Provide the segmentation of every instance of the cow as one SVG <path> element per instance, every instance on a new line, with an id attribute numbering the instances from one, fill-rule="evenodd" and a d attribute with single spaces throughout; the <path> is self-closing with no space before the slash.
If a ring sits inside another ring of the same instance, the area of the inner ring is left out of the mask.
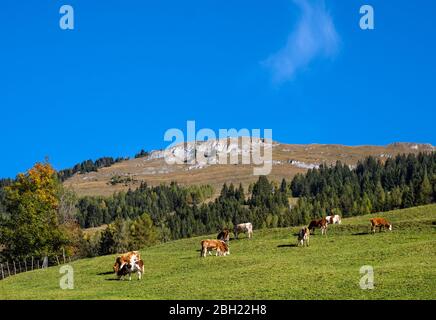
<path id="1" fill-rule="evenodd" d="M 304 246 L 305 243 L 307 247 L 308 245 L 309 247 L 310 229 L 306 227 L 305 227 L 299 231 L 297 241 L 297 246 L 302 245 L 300 246 Z"/>
<path id="2" fill-rule="evenodd" d="M 223 241 L 221 240 L 212 240 L 208 239 L 206 240 L 202 240 L 201 243 L 201 252 L 200 256 L 202 257 L 206 257 L 207 252 L 211 255 L 211 250 L 216 250 L 216 256 L 225 256 L 230 254 L 228 245 Z"/>
<path id="3" fill-rule="evenodd" d="M 123 268 L 125 264 L 130 263 L 132 266 L 136 261 L 140 260 L 140 253 L 137 251 L 130 251 L 132 252 L 128 252 L 117 257 L 115 263 L 113 267 L 114 272 L 116 273 Z"/>
<path id="4" fill-rule="evenodd" d="M 123 277 L 127 275 L 129 275 L 129 281 L 131 281 L 131 274 L 136 272 L 138 276 L 138 280 L 141 280 L 144 272 L 144 265 L 143 260 L 139 260 L 132 263 L 134 264 L 128 263 L 124 264 L 124 265 L 121 269 L 117 271 L 117 275 L 119 280 Z"/>
<path id="5" fill-rule="evenodd" d="M 341 224 L 341 217 L 338 215 L 330 215 L 332 216 L 328 216 L 324 219 L 326 219 L 328 224 Z"/>
<path id="6" fill-rule="evenodd" d="M 379 227 L 379 231 L 380 233 L 383 227 L 383 229 L 387 228 L 390 231 L 392 231 L 392 224 L 389 223 L 386 219 L 382 218 L 372 218 L 371 220 L 370 218 L 371 226 L 371 230 L 374 234 L 376 231 L 376 227 Z"/>
<path id="7" fill-rule="evenodd" d="M 327 229 L 328 223 L 325 217 L 321 219 L 313 220 L 309 223 L 308 229 L 312 231 L 313 235 L 314 234 L 315 228 L 320 228 L 321 230 L 322 235 L 327 234 Z"/>
<path id="8" fill-rule="evenodd" d="M 230 238 L 230 231 L 226 228 L 224 229 L 218 234 L 217 239 L 220 240 L 221 240 L 227 243 L 228 245 Z"/>
<path id="9" fill-rule="evenodd" d="M 252 223 L 248 222 L 248 223 L 237 224 L 234 228 L 234 234 L 236 239 L 238 239 L 238 233 L 246 233 L 248 234 L 248 238 L 251 239 L 253 234 L 253 230 Z"/>

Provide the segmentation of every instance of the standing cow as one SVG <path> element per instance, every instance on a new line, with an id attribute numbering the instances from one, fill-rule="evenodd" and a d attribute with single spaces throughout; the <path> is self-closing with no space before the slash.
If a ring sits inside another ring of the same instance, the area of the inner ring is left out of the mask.
<path id="1" fill-rule="evenodd" d="M 248 238 L 251 239 L 253 234 L 253 228 L 252 223 L 248 222 L 249 223 L 244 223 L 236 225 L 234 228 L 234 234 L 236 239 L 238 239 L 238 233 L 246 233 L 248 234 Z"/>
<path id="2" fill-rule="evenodd" d="M 297 241 L 297 246 L 302 245 L 300 246 L 304 246 L 306 243 L 306 246 L 309 246 L 310 231 L 309 228 L 305 227 L 299 231 Z"/>
<path id="3" fill-rule="evenodd" d="M 379 227 L 379 232 L 381 232 L 382 228 L 385 229 L 385 228 L 389 230 L 390 232 L 392 229 L 392 224 L 389 223 L 386 219 L 382 218 L 372 218 L 371 220 L 370 218 L 371 226 L 371 230 L 374 234 L 376 232 L 376 228 Z"/>
<path id="4" fill-rule="evenodd" d="M 142 276 L 144 272 L 144 265 L 143 260 L 139 260 L 137 261 L 136 261 L 132 264 L 128 263 L 124 265 L 121 269 L 117 271 L 117 275 L 119 280 L 123 277 L 127 275 L 129 276 L 129 282 L 131 279 L 131 274 L 136 272 L 138 276 L 138 280 L 141 280 Z"/>
<path id="5" fill-rule="evenodd" d="M 330 215 L 332 216 L 327 216 L 326 219 L 328 224 L 341 224 L 341 217 L 338 215 Z"/>
<path id="6" fill-rule="evenodd" d="M 230 231 L 226 228 L 224 229 L 218 234 L 217 239 L 220 240 L 221 240 L 228 244 L 230 239 Z"/>
<path id="7" fill-rule="evenodd" d="M 327 234 L 327 229 L 328 223 L 325 217 L 321 219 L 313 220 L 309 223 L 308 229 L 312 231 L 313 235 L 314 233 L 315 228 L 320 228 L 321 230 L 322 235 Z"/>
<path id="8" fill-rule="evenodd" d="M 124 265 L 129 264 L 133 265 L 135 262 L 140 260 L 140 255 L 139 251 L 132 251 L 123 254 L 117 257 L 115 263 L 113 267 L 114 272 L 116 273 L 124 267 Z"/>

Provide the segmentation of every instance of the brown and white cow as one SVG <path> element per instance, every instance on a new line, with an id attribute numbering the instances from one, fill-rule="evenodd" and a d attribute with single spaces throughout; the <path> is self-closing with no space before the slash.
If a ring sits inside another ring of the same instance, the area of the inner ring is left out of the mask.
<path id="1" fill-rule="evenodd" d="M 341 217 L 338 215 L 330 215 L 332 216 L 327 216 L 326 219 L 328 224 L 341 224 Z"/>
<path id="2" fill-rule="evenodd" d="M 129 264 L 133 265 L 135 262 L 140 260 L 140 255 L 139 251 L 132 251 L 123 254 L 117 257 L 115 263 L 113 267 L 114 272 L 116 273 L 123 268 L 125 264 Z"/>
<path id="3" fill-rule="evenodd" d="M 251 239 L 253 234 L 253 228 L 252 223 L 248 222 L 249 223 L 244 223 L 236 225 L 234 228 L 234 234 L 236 239 L 238 239 L 238 233 L 246 233 L 248 234 L 248 238 Z"/>
<path id="4" fill-rule="evenodd" d="M 136 272 L 138 276 L 138 280 L 141 280 L 144 272 L 144 265 L 143 260 L 139 260 L 134 263 L 135 264 L 126 263 L 121 269 L 117 271 L 117 275 L 119 280 L 123 277 L 127 275 L 129 275 L 129 282 L 131 279 L 131 274 Z"/>
<path id="5" fill-rule="evenodd" d="M 220 240 L 221 240 L 227 243 L 228 245 L 230 238 L 230 231 L 226 228 L 224 229 L 218 234 L 217 239 Z"/>
<path id="6" fill-rule="evenodd" d="M 302 245 L 300 246 L 304 246 L 306 243 L 306 246 L 309 246 L 310 230 L 309 228 L 305 227 L 299 231 L 297 241 L 297 246 Z"/>
<path id="7" fill-rule="evenodd" d="M 320 228 L 321 230 L 322 235 L 327 234 L 327 231 L 328 223 L 325 217 L 321 219 L 313 220 L 309 223 L 308 229 L 312 231 L 313 235 L 314 233 L 315 228 Z"/>
<path id="8" fill-rule="evenodd" d="M 225 256 L 230 254 L 228 245 L 223 241 L 221 240 L 214 240 L 209 239 L 205 240 L 201 240 L 201 257 L 205 257 L 208 252 L 211 256 L 211 251 L 214 250 L 216 251 L 216 256 Z"/>
<path id="9" fill-rule="evenodd" d="M 376 228 L 379 227 L 379 232 L 381 232 L 382 228 L 385 229 L 385 228 L 391 231 L 392 229 L 392 224 L 389 223 L 386 219 L 382 218 L 372 218 L 371 220 L 370 218 L 371 226 L 371 230 L 374 234 L 376 232 Z"/>

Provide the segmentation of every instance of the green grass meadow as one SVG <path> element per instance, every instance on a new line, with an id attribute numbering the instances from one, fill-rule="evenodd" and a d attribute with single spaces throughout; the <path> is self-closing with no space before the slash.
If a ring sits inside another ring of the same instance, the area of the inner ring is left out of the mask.
<path id="1" fill-rule="evenodd" d="M 19 274 L 0 281 L 0 299 L 295 299 L 436 299 L 436 204 L 379 214 L 343 219 L 342 225 L 330 226 L 327 236 L 321 236 L 319 230 L 311 237 L 310 247 L 295 247 L 297 228 L 255 230 L 252 241 L 241 236 L 240 240 L 232 240 L 230 244 L 230 256 L 222 257 L 209 256 L 200 259 L 200 240 L 207 238 L 215 238 L 215 235 L 179 240 L 141 250 L 141 256 L 145 263 L 145 274 L 140 282 L 134 274 L 131 280 L 117 281 L 111 271 L 116 255 L 79 260 L 70 264 L 74 269 L 74 290 L 62 290 L 58 284 L 62 276 L 59 272 L 60 266 Z M 393 231 L 369 234 L 369 219 L 376 216 L 388 218 L 393 224 Z M 374 290 L 362 290 L 358 284 L 362 276 L 359 271 L 364 264 L 374 267 Z"/>

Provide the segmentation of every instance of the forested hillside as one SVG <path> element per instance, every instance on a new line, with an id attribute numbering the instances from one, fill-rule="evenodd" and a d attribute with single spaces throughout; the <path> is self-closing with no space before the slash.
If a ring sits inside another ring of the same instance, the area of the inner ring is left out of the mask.
<path id="1" fill-rule="evenodd" d="M 78 197 L 59 183 L 59 178 L 48 164 L 42 165 L 38 164 L 25 175 L 19 175 L 16 181 L 4 180 L 0 193 L 1 227 L 0 243 L 6 247 L 2 254 L 18 255 L 29 254 L 29 247 L 36 254 L 48 254 L 66 247 L 75 256 L 92 256 L 123 251 L 155 243 L 213 233 L 225 227 L 232 228 L 235 224 L 250 221 L 256 229 L 302 225 L 308 223 L 310 219 L 331 214 L 339 214 L 346 217 L 404 208 L 436 202 L 436 153 L 427 153 L 400 155 L 383 161 L 370 157 L 358 162 L 355 169 L 338 161 L 335 165 L 322 165 L 318 168 L 310 169 L 304 174 L 298 174 L 290 181 L 283 179 L 279 184 L 262 175 L 245 190 L 242 185 L 224 184 L 218 197 L 211 201 L 214 190 L 210 185 L 194 186 L 182 186 L 176 183 L 149 186 L 143 182 L 137 189 L 120 192 L 108 197 Z M 97 227 L 103 225 L 109 225 L 95 234 L 82 234 L 81 228 Z M 42 231 L 37 234 L 33 233 L 36 228 Z"/>
<path id="2" fill-rule="evenodd" d="M 307 223 L 311 218 L 324 216 L 328 214 L 339 214 L 346 217 L 415 206 L 436 202 L 436 153 L 413 155 L 400 155 L 383 163 L 371 157 L 359 162 L 354 170 L 339 162 L 332 166 L 323 165 L 318 169 L 311 169 L 305 174 L 297 175 L 290 183 L 284 179 L 280 185 L 270 181 L 265 177 L 260 177 L 257 182 L 249 186 L 248 193 L 241 185 L 237 187 L 232 184 L 223 186 L 219 197 L 214 202 L 202 203 L 210 192 L 210 187 L 184 188 L 175 183 L 149 188 L 144 182 L 137 190 L 118 193 L 111 197 L 86 197 L 79 200 L 78 221 L 82 227 L 92 227 L 109 223 L 118 217 L 125 219 L 134 218 L 145 212 L 149 214 L 165 239 L 177 239 L 214 232 L 224 227 L 231 227 L 236 223 L 251 221 L 256 228 L 293 226 Z M 289 200 L 291 196 L 299 199 L 292 207 Z"/>
<path id="3" fill-rule="evenodd" d="M 75 174 L 78 173 L 82 174 L 92 172 L 97 172 L 101 168 L 108 167 L 114 164 L 129 159 L 127 158 L 117 158 L 115 159 L 111 157 L 103 157 L 94 161 L 92 160 L 87 160 L 82 162 L 75 165 L 71 168 L 60 170 L 58 174 L 60 180 L 63 181 L 71 177 Z"/>
<path id="4" fill-rule="evenodd" d="M 291 184 L 291 189 L 294 197 L 299 197 L 301 209 L 310 215 L 315 216 L 326 212 L 340 214 L 346 217 L 390 210 L 428 204 L 435 201 L 436 167 L 436 152 L 427 154 L 410 155 L 399 155 L 394 158 L 389 158 L 383 163 L 371 157 L 359 162 L 356 168 L 352 170 L 338 162 L 334 167 L 323 166 L 315 170 L 310 170 L 304 175 L 296 175 Z"/>

